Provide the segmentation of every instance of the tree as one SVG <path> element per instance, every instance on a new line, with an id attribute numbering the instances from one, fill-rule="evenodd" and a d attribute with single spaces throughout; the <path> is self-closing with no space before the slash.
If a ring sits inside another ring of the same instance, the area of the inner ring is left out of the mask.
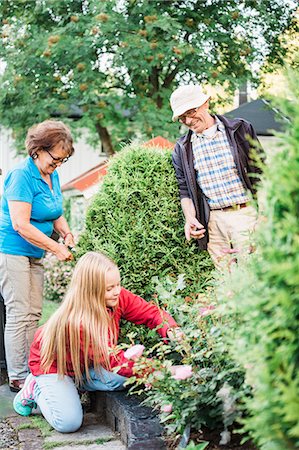
<path id="1" fill-rule="evenodd" d="M 168 99 L 171 91 L 181 80 L 227 84 L 231 90 L 248 78 L 252 78 L 251 67 L 254 62 L 261 64 L 266 60 L 269 64 L 281 61 L 283 50 L 278 42 L 281 32 L 291 28 L 294 5 L 283 0 L 267 0 L 260 2 L 253 0 L 175 0 L 171 1 L 121 0 L 50 0 L 28 1 L 2 0 L 0 10 L 2 41 L 0 56 L 7 63 L 0 87 L 1 110 L 1 123 L 13 128 L 17 138 L 22 139 L 29 125 L 57 113 L 63 118 L 67 117 L 72 105 L 80 106 L 83 118 L 79 121 L 80 128 L 87 127 L 94 142 L 100 138 L 107 155 L 112 154 L 119 145 L 139 135 L 145 137 L 163 133 L 164 137 L 173 138 L 177 133 L 177 126 L 171 123 Z"/>

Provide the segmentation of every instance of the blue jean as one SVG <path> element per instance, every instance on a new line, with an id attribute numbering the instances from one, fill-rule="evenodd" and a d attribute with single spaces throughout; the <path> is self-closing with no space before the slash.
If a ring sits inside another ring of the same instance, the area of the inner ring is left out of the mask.
<path id="1" fill-rule="evenodd" d="M 80 428 L 83 418 L 83 412 L 78 392 L 74 382 L 70 376 L 66 376 L 59 378 L 57 374 L 46 374 L 35 377 L 36 383 L 34 393 L 34 400 L 38 405 L 44 417 L 51 426 L 56 430 L 63 433 L 75 432 Z M 113 373 L 101 368 L 100 373 L 94 371 L 94 369 L 90 369 L 91 380 L 87 381 L 85 377 L 82 389 L 89 391 L 109 391 L 120 390 L 124 388 L 124 383 L 128 378 Z"/>

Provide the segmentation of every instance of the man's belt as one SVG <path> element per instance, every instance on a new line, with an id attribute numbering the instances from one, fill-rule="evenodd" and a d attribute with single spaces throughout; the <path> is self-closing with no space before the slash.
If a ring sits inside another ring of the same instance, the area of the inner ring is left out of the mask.
<path id="1" fill-rule="evenodd" d="M 230 211 L 239 210 L 243 208 L 247 207 L 251 204 L 248 202 L 244 203 L 238 204 L 231 206 L 229 206 L 221 208 L 216 208 L 211 211 Z"/>

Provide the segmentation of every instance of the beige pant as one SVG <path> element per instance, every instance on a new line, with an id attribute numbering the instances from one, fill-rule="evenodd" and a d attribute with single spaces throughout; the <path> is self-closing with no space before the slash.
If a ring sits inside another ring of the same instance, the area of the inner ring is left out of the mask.
<path id="1" fill-rule="evenodd" d="M 250 236 L 254 230 L 257 220 L 257 213 L 254 207 L 249 205 L 247 207 L 236 210 L 211 210 L 210 214 L 210 218 L 208 226 L 209 236 L 208 251 L 212 258 L 215 265 L 218 269 L 225 269 L 233 257 L 243 250 L 248 251 L 250 247 Z M 237 250 L 237 254 L 229 253 L 233 250 Z"/>
<path id="2" fill-rule="evenodd" d="M 3 297 L 6 308 L 5 347 L 8 375 L 11 380 L 27 378 L 28 372 L 28 362 L 29 350 L 41 315 L 43 292 L 43 265 L 41 259 L 31 258 L 24 256 L 4 254 L 0 252 L 0 290 Z"/>

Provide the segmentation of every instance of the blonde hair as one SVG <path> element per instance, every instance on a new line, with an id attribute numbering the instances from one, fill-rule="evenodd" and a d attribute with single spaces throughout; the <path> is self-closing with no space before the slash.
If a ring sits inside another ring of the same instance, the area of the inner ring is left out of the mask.
<path id="1" fill-rule="evenodd" d="M 84 371 L 89 380 L 89 366 L 93 365 L 95 369 L 101 367 L 110 370 L 109 355 L 109 347 L 117 344 L 116 328 L 113 315 L 109 314 L 105 303 L 106 281 L 106 273 L 112 269 L 117 269 L 116 264 L 103 254 L 96 252 L 89 252 L 80 258 L 75 267 L 68 290 L 62 303 L 45 325 L 42 331 L 41 356 L 41 367 L 47 373 L 55 359 L 57 360 L 57 373 L 61 376 L 67 373 L 70 368 L 67 365 L 67 353 L 69 353 L 76 382 L 81 383 Z M 80 362 L 80 353 L 83 353 L 84 361 L 84 368 Z M 91 350 L 93 355 L 92 362 L 89 358 Z"/>

